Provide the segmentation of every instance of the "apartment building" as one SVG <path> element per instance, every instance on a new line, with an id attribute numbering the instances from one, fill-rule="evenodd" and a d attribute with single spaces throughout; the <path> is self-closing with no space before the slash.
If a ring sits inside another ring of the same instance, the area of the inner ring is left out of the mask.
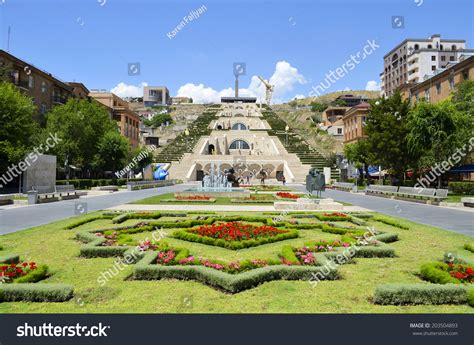
<path id="1" fill-rule="evenodd" d="M 139 139 L 140 131 L 139 132 L 140 120 L 138 114 L 131 110 L 127 102 L 114 94 L 109 92 L 92 92 L 88 95 L 93 99 L 112 110 L 112 119 L 116 121 L 119 128 L 120 133 L 127 138 L 128 138 L 132 147 L 137 147 L 139 143 Z"/>
<path id="2" fill-rule="evenodd" d="M 166 106 L 171 104 L 171 99 L 169 94 L 169 90 L 164 86 L 145 86 L 143 93 L 143 103 L 145 107 L 160 106 Z"/>
<path id="3" fill-rule="evenodd" d="M 353 107 L 359 104 L 364 102 L 368 102 L 368 97 L 362 95 L 358 95 L 346 94 L 345 95 L 341 95 L 337 97 L 334 101 L 336 104 L 339 100 L 345 103 L 346 107 Z"/>
<path id="4" fill-rule="evenodd" d="M 363 102 L 347 110 L 342 120 L 344 128 L 344 145 L 357 142 L 362 138 L 366 137 L 365 131 L 364 129 L 366 120 L 370 106 L 367 102 Z"/>
<path id="5" fill-rule="evenodd" d="M 411 102 L 414 103 L 422 98 L 429 102 L 436 103 L 449 97 L 454 90 L 457 84 L 465 80 L 474 80 L 474 55 L 466 55 L 461 57 L 457 63 L 449 63 L 445 68 L 437 70 L 425 80 L 419 83 L 413 84 L 413 83 L 400 86 L 400 91 L 404 99 L 410 99 Z"/>
<path id="6" fill-rule="evenodd" d="M 48 72 L 42 70 L 29 63 L 22 60 L 3 50 L 0 50 L 0 68 L 7 74 L 3 78 L 17 86 L 22 93 L 32 98 L 38 110 L 36 115 L 36 119 L 40 124 L 44 124 L 44 114 L 48 111 L 55 105 L 65 104 L 69 97 L 73 97 L 73 88 L 69 84 L 58 79 Z"/>
<path id="7" fill-rule="evenodd" d="M 406 39 L 384 56 L 384 71 L 380 74 L 383 96 L 391 96 L 397 88 L 406 83 L 417 83 L 421 82 L 435 71 L 441 68 L 445 68 L 449 63 L 458 62 L 460 57 L 468 53 L 474 53 L 474 49 L 466 49 L 465 44 L 466 41 L 461 39 L 442 39 L 438 33 L 427 39 L 420 39 L 410 38 Z"/>

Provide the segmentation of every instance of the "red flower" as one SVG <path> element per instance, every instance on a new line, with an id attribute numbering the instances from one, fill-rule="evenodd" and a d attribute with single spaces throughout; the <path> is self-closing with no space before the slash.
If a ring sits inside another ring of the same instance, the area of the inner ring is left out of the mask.
<path id="1" fill-rule="evenodd" d="M 300 196 L 287 192 L 278 192 L 276 195 L 279 197 L 289 199 L 296 199 L 300 198 Z"/>

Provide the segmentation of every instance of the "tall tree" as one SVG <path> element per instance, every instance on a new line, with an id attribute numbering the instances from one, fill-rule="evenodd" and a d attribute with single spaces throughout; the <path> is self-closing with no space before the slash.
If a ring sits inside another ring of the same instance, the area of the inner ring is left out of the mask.
<path id="1" fill-rule="evenodd" d="M 430 167 L 438 177 L 438 187 L 441 187 L 442 179 L 442 172 L 459 163 L 467 152 L 461 152 L 456 155 L 454 154 L 464 147 L 472 135 L 473 131 L 473 118 L 468 111 L 459 111 L 454 103 L 448 100 L 435 104 L 431 104 L 423 101 L 418 103 L 410 113 L 409 123 L 410 131 L 407 136 L 410 151 L 420 153 L 421 155 L 420 162 L 423 167 Z"/>
<path id="2" fill-rule="evenodd" d="M 117 132 L 117 126 L 103 107 L 94 101 L 70 99 L 65 105 L 57 106 L 52 109 L 46 116 L 47 124 L 45 133 L 57 133 L 62 140 L 61 144 L 54 148 L 54 152 L 58 157 L 58 162 L 64 162 L 67 157 L 69 163 L 87 170 L 92 169 L 92 164 L 98 152 L 98 148 L 97 144 L 107 132 L 113 131 Z"/>
<path id="3" fill-rule="evenodd" d="M 399 180 L 403 178 L 405 171 L 417 164 L 417 153 L 408 149 L 408 142 L 406 137 L 410 130 L 408 122 L 408 116 L 410 109 L 410 105 L 408 100 L 402 100 L 400 93 L 396 93 L 387 99 L 381 98 L 377 99 L 370 102 L 370 109 L 367 117 L 365 131 L 367 135 L 367 149 L 373 156 L 373 163 L 391 171 L 392 176 L 396 176 Z"/>
<path id="4" fill-rule="evenodd" d="M 102 136 L 97 143 L 97 147 L 98 151 L 95 157 L 94 164 L 99 169 L 115 172 L 123 169 L 128 164 L 129 148 L 129 141 L 119 133 L 116 131 L 109 131 Z"/>
<path id="5" fill-rule="evenodd" d="M 373 159 L 368 149 L 367 140 L 361 140 L 355 143 L 349 144 L 344 146 L 344 154 L 347 159 L 355 165 L 359 172 L 359 184 L 362 184 L 365 175 L 367 179 L 367 184 L 369 184 L 369 178 L 368 167 L 370 163 Z"/>
<path id="6" fill-rule="evenodd" d="M 36 109 L 31 99 L 25 96 L 11 83 L 0 82 L 0 172 L 4 172 L 11 163 L 17 163 L 25 157 L 33 147 L 35 135 L 38 129 L 37 124 L 33 121 L 32 117 Z"/>

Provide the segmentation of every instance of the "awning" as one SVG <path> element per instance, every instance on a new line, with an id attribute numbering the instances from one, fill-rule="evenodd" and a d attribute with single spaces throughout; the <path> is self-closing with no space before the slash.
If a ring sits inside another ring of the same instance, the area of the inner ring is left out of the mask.
<path id="1" fill-rule="evenodd" d="M 448 172 L 451 173 L 470 173 L 474 172 L 474 164 L 468 164 L 470 165 L 465 165 L 458 167 L 453 168 Z"/>

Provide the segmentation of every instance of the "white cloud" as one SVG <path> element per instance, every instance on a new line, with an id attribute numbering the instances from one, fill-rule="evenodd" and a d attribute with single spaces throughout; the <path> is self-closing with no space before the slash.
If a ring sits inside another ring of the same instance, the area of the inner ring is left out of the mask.
<path id="1" fill-rule="evenodd" d="M 144 86 L 148 86 L 148 83 L 144 82 L 143 82 L 137 85 L 139 86 L 132 85 L 128 85 L 122 82 L 121 82 L 109 91 L 113 93 L 120 97 L 142 97 L 143 95 L 143 88 Z"/>
<path id="2" fill-rule="evenodd" d="M 371 80 L 373 81 L 368 81 L 366 85 L 365 90 L 370 91 L 378 91 L 380 90 L 380 86 L 378 82 L 377 84 L 377 81 L 375 81 Z"/>
<path id="3" fill-rule="evenodd" d="M 299 84 L 304 84 L 307 82 L 304 76 L 298 72 L 298 70 L 285 61 L 280 61 L 276 64 L 274 73 L 269 80 L 271 85 L 274 85 L 273 103 L 281 103 L 283 98 Z M 179 88 L 177 92 L 177 96 L 191 97 L 195 103 L 202 103 L 219 102 L 221 97 L 228 97 L 234 95 L 234 88 L 229 88 L 223 89 L 219 91 L 201 84 L 197 85 L 191 83 L 187 83 Z M 239 95 L 247 97 L 257 97 L 257 100 L 265 101 L 265 88 L 256 75 L 251 77 L 249 86 L 246 88 L 239 87 Z"/>
<path id="4" fill-rule="evenodd" d="M 301 94 L 299 94 L 295 95 L 292 99 L 293 100 L 298 99 L 302 99 L 306 98 L 306 96 Z"/>

